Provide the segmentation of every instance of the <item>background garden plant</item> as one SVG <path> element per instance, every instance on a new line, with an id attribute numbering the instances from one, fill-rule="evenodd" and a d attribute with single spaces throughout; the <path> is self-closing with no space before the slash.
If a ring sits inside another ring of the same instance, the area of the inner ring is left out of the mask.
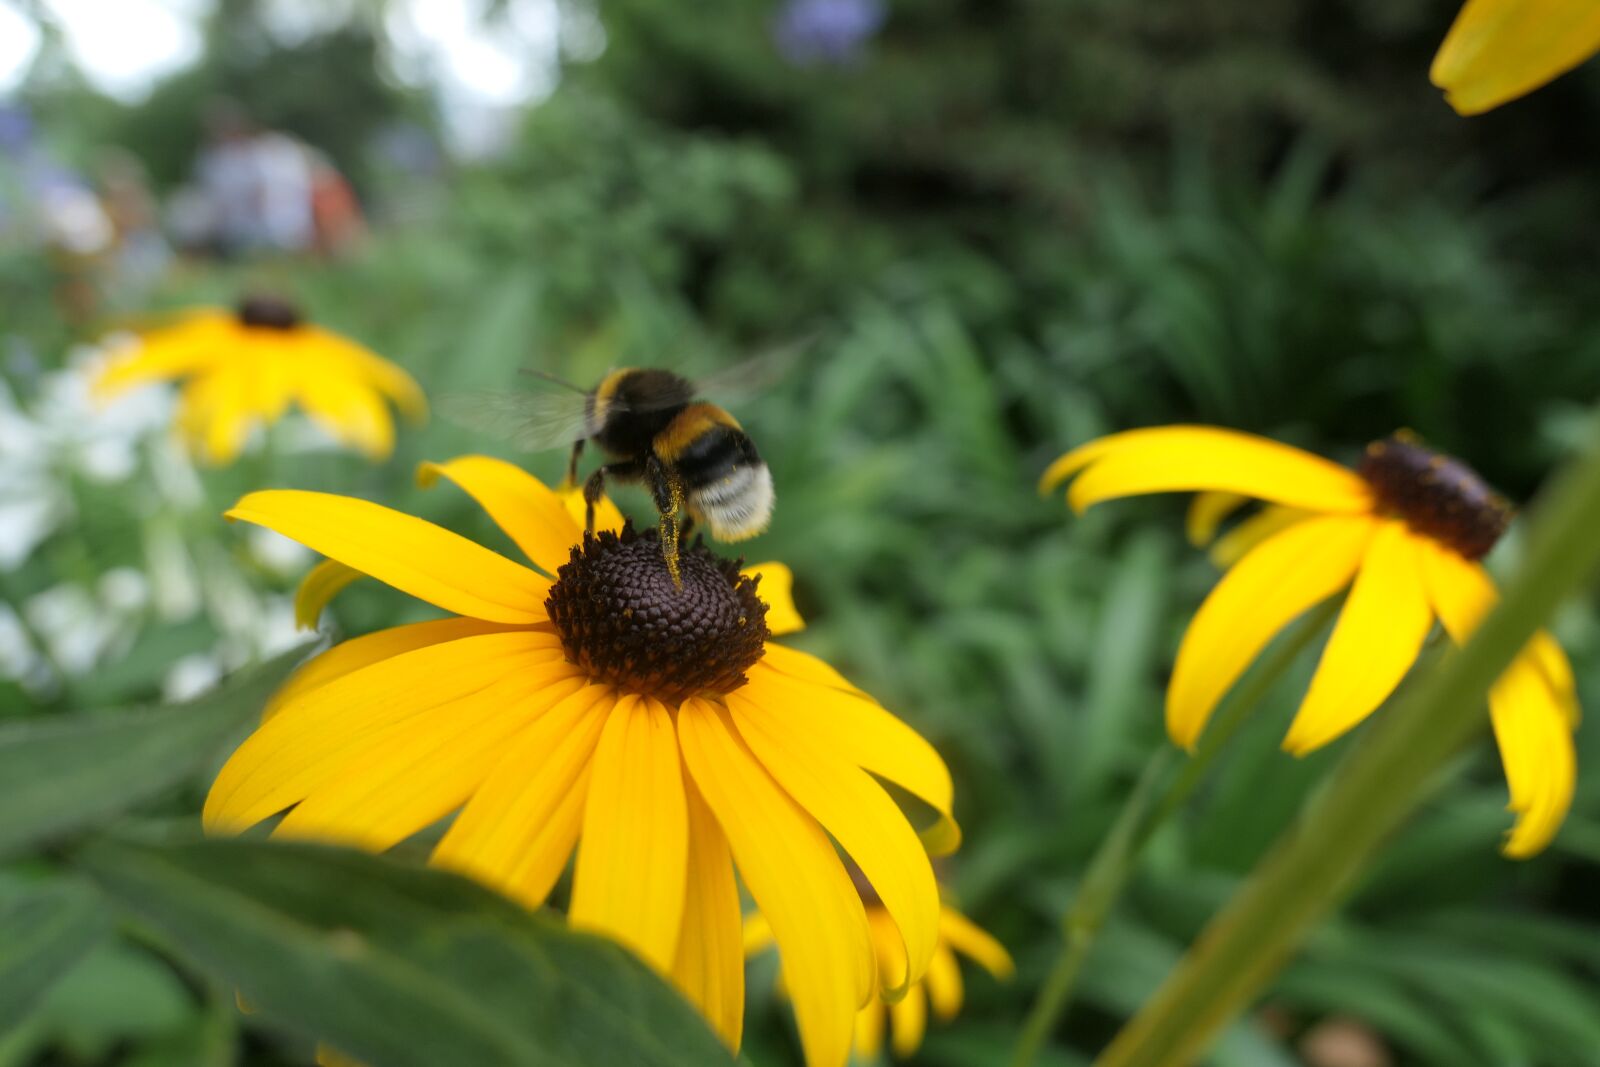
<path id="1" fill-rule="evenodd" d="M 1182 541 L 1179 502 L 1132 501 L 1075 519 L 1033 491 L 1038 473 L 1068 446 L 1112 430 L 1182 421 L 1232 425 L 1351 462 L 1351 447 L 1409 425 L 1523 502 L 1585 441 L 1588 407 L 1600 392 L 1600 325 L 1591 306 L 1596 71 L 1584 67 L 1525 100 L 1468 122 L 1445 107 L 1426 70 L 1458 4 L 1166 4 L 890 5 L 842 52 L 795 51 L 778 6 L 633 0 L 564 8 L 571 28 L 598 19 L 606 47 L 586 50 L 576 28 L 553 95 L 516 113 L 504 153 L 418 177 L 369 152 L 373 134 L 397 119 L 438 130 L 441 113 L 426 89 L 396 90 L 378 74 L 394 57 L 378 3 L 298 39 L 275 28 L 265 3 L 218 3 L 200 60 L 134 103 L 109 99 L 45 60 L 15 91 L 55 153 L 84 166 L 107 144 L 133 149 L 164 188 L 187 173 L 205 100 L 227 93 L 332 154 L 380 213 L 368 243 L 345 258 L 185 263 L 137 289 L 90 278 L 92 305 L 73 298 L 83 267 L 33 244 L 11 210 L 0 215 L 1 456 L 0 507 L 50 484 L 52 525 L 25 553 L 0 552 L 0 1064 L 275 1064 L 308 1062 L 312 1039 L 347 1024 L 399 1063 L 520 1062 L 544 1039 L 524 993 L 461 1005 L 485 941 L 531 991 L 575 973 L 613 1007 L 610 1044 L 547 1052 L 555 1062 L 612 1062 L 687 1021 L 615 953 L 557 939 L 548 925 L 419 867 L 433 841 L 411 841 L 383 860 L 190 837 L 207 784 L 296 656 L 288 596 L 313 559 L 222 524 L 219 512 L 249 489 L 292 486 L 364 496 L 507 548 L 469 500 L 415 487 L 417 462 L 484 450 L 519 460 L 554 485 L 561 456 L 524 457 L 444 420 L 399 432 L 393 458 L 375 465 L 282 422 L 229 468 L 198 470 L 134 417 L 133 464 L 108 481 L 61 426 L 55 395 L 91 346 L 152 310 L 224 304 L 264 284 L 406 369 L 432 394 L 507 386 L 528 365 L 587 382 L 613 364 L 720 367 L 770 341 L 821 331 L 805 368 L 739 408 L 779 486 L 775 526 L 745 554 L 789 562 L 808 629 L 794 641 L 837 665 L 933 741 L 953 770 L 965 845 L 939 874 L 962 909 L 1013 953 L 1018 974 L 1004 985 L 971 971 L 960 1017 L 930 1030 L 913 1063 L 1003 1063 L 1060 944 L 1059 918 L 1163 736 L 1160 709 L 1178 638 L 1218 571 Z M 1580 729 L 1578 797 L 1550 851 L 1524 865 L 1497 855 L 1506 790 L 1489 747 L 1467 748 L 1434 780 L 1429 799 L 1211 1054 L 1218 1065 L 1334 1067 L 1337 1044 L 1375 1065 L 1589 1064 L 1600 1045 L 1596 741 Z M 1295 658 L 1190 797 L 1150 838 L 1083 967 L 1074 1006 L 1046 1036 L 1038 1063 L 1087 1064 L 1109 1043 L 1362 733 L 1300 761 L 1277 750 L 1316 659 Z M 770 959 L 752 964 L 744 1055 L 757 1066 L 800 1063 L 786 1003 L 770 995 Z M 424 617 L 391 590 L 357 582 L 335 600 L 322 625 L 342 637 Z M 1598 647 L 1593 599 L 1568 603 L 1552 621 L 1592 707 Z M 185 710 L 142 710 L 265 659 Z M 1507 578 L 1529 552 L 1521 522 L 1488 563 Z M 115 621 L 85 653 L 52 648 L 84 622 Z M 236 1012 L 235 986 L 262 1003 L 253 1017 Z M 363 894 L 390 902 L 379 911 L 340 904 Z M 448 979 L 410 988 L 418 968 Z"/>

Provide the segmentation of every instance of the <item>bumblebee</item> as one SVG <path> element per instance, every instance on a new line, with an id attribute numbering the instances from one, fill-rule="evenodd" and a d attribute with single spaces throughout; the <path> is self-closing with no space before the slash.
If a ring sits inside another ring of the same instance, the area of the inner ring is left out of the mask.
<path id="1" fill-rule="evenodd" d="M 459 423 L 498 431 L 526 449 L 538 450 L 572 442 L 565 487 L 578 485 L 578 466 L 586 446 L 591 440 L 608 458 L 583 482 L 587 532 L 593 532 L 595 507 L 609 482 L 642 484 L 650 493 L 658 514 L 663 557 L 675 584 L 680 584 L 678 545 L 698 522 L 718 541 L 737 542 L 765 531 L 775 503 L 771 474 L 752 439 L 726 409 L 698 398 L 701 392 L 728 387 L 749 376 L 750 363 L 698 383 L 659 367 L 612 370 L 589 391 L 541 374 L 565 391 L 558 393 L 492 395 L 448 403 Z"/>

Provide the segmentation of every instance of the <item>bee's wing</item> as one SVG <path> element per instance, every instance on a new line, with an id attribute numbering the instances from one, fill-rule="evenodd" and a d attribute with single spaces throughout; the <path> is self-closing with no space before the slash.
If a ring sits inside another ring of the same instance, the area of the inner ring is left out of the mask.
<path id="1" fill-rule="evenodd" d="M 695 379 L 696 394 L 728 400 L 739 400 L 757 395 L 783 379 L 799 362 L 820 336 L 819 330 L 798 338 L 772 346 L 742 361 Z"/>
<path id="2" fill-rule="evenodd" d="M 488 434 L 527 451 L 540 451 L 572 443 L 588 435 L 587 396 L 581 393 L 569 392 L 526 393 L 505 391 L 479 391 L 448 394 L 440 399 L 438 407 L 446 419 L 464 428 Z"/>

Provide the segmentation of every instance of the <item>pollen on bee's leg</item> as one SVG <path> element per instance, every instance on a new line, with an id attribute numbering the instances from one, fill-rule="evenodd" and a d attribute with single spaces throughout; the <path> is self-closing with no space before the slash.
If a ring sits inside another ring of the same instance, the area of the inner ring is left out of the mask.
<path id="1" fill-rule="evenodd" d="M 620 533 L 587 534 L 558 572 L 545 603 L 569 660 L 597 679 L 674 704 L 699 691 L 730 692 L 746 683 L 745 671 L 762 657 L 770 632 L 766 623 L 767 607 L 756 594 L 754 581 L 739 573 L 739 562 L 715 556 L 700 543 L 677 553 L 676 579 L 665 559 L 658 530 L 637 533 L 629 522 Z"/>
<path id="2" fill-rule="evenodd" d="M 1403 430 L 1368 445 L 1357 471 L 1372 488 L 1381 507 L 1403 519 L 1415 531 L 1449 546 L 1468 559 L 1476 560 L 1487 554 L 1508 527 L 1512 512 L 1510 504 L 1465 463 L 1426 447 L 1413 431 Z"/>

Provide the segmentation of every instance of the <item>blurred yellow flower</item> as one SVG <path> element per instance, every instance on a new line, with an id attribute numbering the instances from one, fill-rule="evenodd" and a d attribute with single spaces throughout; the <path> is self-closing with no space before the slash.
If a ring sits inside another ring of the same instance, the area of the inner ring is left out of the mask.
<path id="1" fill-rule="evenodd" d="M 1600 4 L 1592 0 L 1466 0 L 1435 58 L 1429 75 L 1434 85 L 1444 90 L 1451 106 L 1462 115 L 1479 114 L 1533 91 L 1584 62 L 1600 50 Z"/>
<path id="2" fill-rule="evenodd" d="M 544 903 L 576 848 L 570 922 L 617 938 L 678 985 L 734 1049 L 741 1042 L 743 960 L 736 870 L 771 923 L 788 962 L 807 1059 L 813 1067 L 844 1064 L 856 1011 L 878 992 L 878 966 L 864 908 L 833 842 L 837 841 L 872 880 L 892 918 L 898 946 L 882 980 L 903 986 L 927 973 L 938 945 L 939 901 L 927 850 L 951 850 L 958 842 L 948 770 L 927 742 L 819 659 L 768 640 L 799 619 L 765 582 L 784 570 L 769 563 L 759 584 L 699 545 L 683 555 L 683 590 L 675 589 L 653 531 L 639 536 L 630 526 L 585 538 L 561 497 L 516 465 L 472 455 L 422 469 L 425 484 L 443 476 L 472 495 L 544 575 L 428 522 L 358 499 L 296 490 L 249 493 L 227 514 L 281 532 L 334 560 L 453 614 L 345 641 L 307 663 L 274 700 L 262 725 L 228 760 L 206 800 L 204 823 L 212 832 L 238 832 L 287 810 L 274 833 L 384 849 L 460 809 L 432 856 L 434 864 L 469 874 L 534 908 Z M 940 814 L 923 842 L 876 776 L 896 784 Z"/>
<path id="3" fill-rule="evenodd" d="M 182 381 L 177 427 L 193 452 L 210 463 L 225 464 L 237 458 L 255 426 L 276 422 L 295 401 L 318 425 L 336 439 L 378 460 L 393 451 L 394 425 L 386 400 L 414 419 L 426 416 L 426 401 L 416 382 L 397 366 L 352 341 L 302 320 L 292 306 L 272 298 L 255 297 L 244 300 L 236 311 L 209 308 L 190 311 L 173 324 L 144 333 L 136 347 L 110 363 L 95 383 L 95 395 L 104 399 L 153 381 Z"/>
<path id="4" fill-rule="evenodd" d="M 976 962 L 997 979 L 1006 980 L 1014 973 L 1013 961 L 1003 945 L 947 903 L 940 910 L 937 945 L 925 979 L 910 986 L 901 998 L 892 1002 L 879 995 L 857 1013 L 853 1044 L 858 1056 L 869 1061 L 880 1057 L 886 1023 L 890 1031 L 890 1046 L 897 1057 L 909 1057 L 921 1045 L 930 1004 L 937 1019 L 947 1021 L 959 1013 L 964 997 L 964 984 L 956 958 L 958 952 Z M 869 887 L 863 887 L 867 917 L 881 968 L 891 968 L 899 950 L 893 920 Z M 745 918 L 744 935 L 746 954 L 757 954 L 773 944 L 772 928 L 759 911 Z"/>
<path id="5" fill-rule="evenodd" d="M 1067 499 L 1078 512 L 1105 499 L 1164 491 L 1203 491 L 1190 512 L 1190 536 L 1208 541 L 1226 512 L 1253 498 L 1270 505 L 1228 534 L 1233 543 L 1219 555 L 1231 566 L 1196 614 L 1181 643 L 1167 695 L 1167 729 L 1176 744 L 1192 749 L 1218 702 L 1277 633 L 1302 612 L 1348 588 L 1350 592 L 1283 746 L 1299 756 L 1337 738 L 1364 719 L 1390 695 L 1419 654 L 1436 616 L 1452 640 L 1463 644 L 1497 596 L 1479 560 L 1492 547 L 1510 520 L 1510 509 L 1469 467 L 1426 448 L 1406 431 L 1368 446 L 1358 472 L 1261 437 L 1209 427 L 1177 426 L 1121 432 L 1090 442 L 1056 460 L 1040 480 L 1045 493 L 1072 479 Z M 1493 686 L 1488 701 L 1517 819 L 1504 848 L 1510 856 L 1525 857 L 1542 849 L 1558 829 L 1571 803 L 1576 771 L 1573 737 L 1578 711 L 1570 663 L 1552 636 L 1541 631 Z"/>

